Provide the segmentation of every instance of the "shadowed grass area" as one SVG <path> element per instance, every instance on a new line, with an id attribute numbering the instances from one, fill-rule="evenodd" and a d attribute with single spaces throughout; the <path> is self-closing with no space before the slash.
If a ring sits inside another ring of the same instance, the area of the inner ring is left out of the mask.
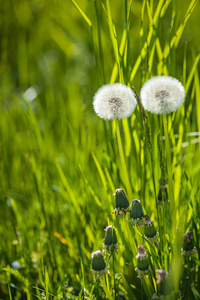
<path id="1" fill-rule="evenodd" d="M 0 190 L 1 244 L 0 299 L 104 299 L 120 299 L 119 290 L 128 299 L 149 299 L 157 292 L 155 271 L 162 268 L 168 271 L 173 280 L 173 287 L 178 299 L 200 299 L 200 245 L 199 222 L 200 121 L 199 38 L 199 13 L 200 5 L 198 0 L 184 1 L 177 0 L 141 1 L 99 1 L 12 0 L 1 1 L 0 24 L 0 99 L 1 103 L 0 122 L 0 167 L 1 181 Z M 138 93 L 146 80 L 157 75 L 170 75 L 180 80 L 185 88 L 185 104 L 177 111 L 166 117 L 148 113 L 148 120 L 151 132 L 153 165 L 147 145 L 148 141 L 142 116 L 138 106 L 132 116 L 119 122 L 105 121 L 96 116 L 92 104 L 93 97 L 99 87 L 107 83 L 120 82 L 136 89 Z M 143 231 L 133 227 L 126 218 L 112 214 L 115 207 L 114 193 L 117 188 L 123 188 L 130 204 L 133 199 L 140 199 L 145 213 L 152 219 L 159 233 L 160 246 L 153 246 L 145 240 Z M 91 266 L 91 253 L 102 248 L 106 225 L 115 225 L 118 242 L 118 254 L 113 263 L 113 257 L 107 259 L 110 272 L 99 281 L 93 278 Z M 135 271 L 138 245 L 144 245 L 153 274 L 147 278 L 139 279 Z M 158 195 L 162 165 L 171 203 L 157 206 L 154 194 Z M 185 233 L 193 230 L 193 241 L 196 248 L 196 257 L 188 258 L 180 255 Z M 152 176 L 152 169 L 155 180 L 155 188 Z M 113 267 L 116 273 L 114 281 Z M 13 262 L 18 262 L 17 268 Z"/>

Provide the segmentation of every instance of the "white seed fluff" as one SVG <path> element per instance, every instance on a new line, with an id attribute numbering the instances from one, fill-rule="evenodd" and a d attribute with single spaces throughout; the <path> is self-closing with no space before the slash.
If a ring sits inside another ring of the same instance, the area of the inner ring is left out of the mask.
<path id="1" fill-rule="evenodd" d="M 118 83 L 113 83 L 115 84 L 108 84 L 101 87 L 96 93 L 93 99 L 93 106 L 96 113 L 99 117 L 105 119 L 105 120 L 118 119 L 124 119 L 128 117 L 132 114 L 135 109 L 137 102 L 135 96 L 133 92 L 128 86 Z"/>
<path id="2" fill-rule="evenodd" d="M 167 114 L 177 110 L 181 106 L 185 100 L 185 93 L 184 88 L 181 82 L 180 82 L 175 78 L 168 76 L 157 76 L 152 78 L 145 82 L 140 92 L 140 96 L 142 104 L 147 111 L 157 114 Z"/>

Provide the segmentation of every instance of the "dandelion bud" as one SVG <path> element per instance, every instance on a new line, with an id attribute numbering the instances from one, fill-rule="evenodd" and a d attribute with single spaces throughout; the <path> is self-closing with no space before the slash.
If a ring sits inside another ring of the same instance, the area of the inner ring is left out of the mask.
<path id="1" fill-rule="evenodd" d="M 117 189 L 114 194 L 116 198 L 116 207 L 115 211 L 116 215 L 124 214 L 125 215 L 129 206 L 129 203 L 123 190 L 124 189 Z"/>
<path id="2" fill-rule="evenodd" d="M 149 275 L 147 274 L 151 271 L 150 270 L 148 259 L 148 256 L 143 246 L 138 246 L 138 253 L 136 257 L 137 261 L 137 268 L 135 269 L 138 274 L 138 277 L 143 278 L 144 275 Z"/>
<path id="3" fill-rule="evenodd" d="M 194 232 L 191 231 L 187 232 L 184 236 L 184 243 L 182 251 L 182 255 L 188 256 L 195 255 L 196 253 L 196 249 L 193 244 L 193 233 Z"/>
<path id="4" fill-rule="evenodd" d="M 103 244 L 105 251 L 109 251 L 111 254 L 113 251 L 117 252 L 118 247 L 117 242 L 116 229 L 111 225 L 110 225 L 106 227 L 105 231 L 106 231 L 104 239 L 104 244 Z"/>
<path id="5" fill-rule="evenodd" d="M 154 244 L 159 243 L 158 237 L 158 233 L 157 230 L 156 230 L 152 220 L 150 219 L 148 215 L 145 215 L 144 218 L 145 219 L 144 226 L 144 234 L 147 239 Z"/>
<path id="6" fill-rule="evenodd" d="M 168 272 L 162 269 L 158 269 L 157 271 L 156 269 L 156 275 L 157 279 L 156 284 L 157 282 L 157 293 L 153 295 L 152 299 L 174 299 L 174 294 L 172 286 L 172 282 L 171 282 L 169 277 L 168 276 Z"/>
<path id="7" fill-rule="evenodd" d="M 105 270 L 106 266 L 106 264 L 103 257 L 102 252 L 100 250 L 96 250 L 98 251 L 92 253 L 92 268 L 94 276 L 95 278 L 98 275 L 102 275 L 104 270 Z"/>
<path id="8" fill-rule="evenodd" d="M 143 226 L 144 222 L 144 214 L 142 206 L 141 201 L 137 199 L 133 199 L 135 200 L 132 200 L 131 206 L 132 206 L 130 214 L 131 222 L 134 225 L 139 226 Z"/>
<path id="9" fill-rule="evenodd" d="M 157 279 L 156 283 L 158 284 L 165 280 L 168 276 L 168 272 L 166 272 L 166 271 L 162 269 L 157 269 L 159 270 L 156 270 Z"/>

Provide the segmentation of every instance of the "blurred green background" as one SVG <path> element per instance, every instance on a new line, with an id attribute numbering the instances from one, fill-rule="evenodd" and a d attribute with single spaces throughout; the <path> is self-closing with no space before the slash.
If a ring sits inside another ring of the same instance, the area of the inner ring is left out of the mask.
<path id="1" fill-rule="evenodd" d="M 0 122 L 0 174 L 1 178 L 0 193 L 1 241 L 0 245 L 1 255 L 0 260 L 2 268 L 7 268 L 17 259 L 24 267 L 22 277 L 17 273 L 1 271 L 1 297 L 8 297 L 7 282 L 13 282 L 12 292 L 23 298 L 23 293 L 15 287 L 22 287 L 29 296 L 29 286 L 46 287 L 45 266 L 47 266 L 51 289 L 57 295 L 66 282 L 70 285 L 81 284 L 80 257 L 87 272 L 87 277 L 90 282 L 89 268 L 91 251 L 97 250 L 102 240 L 102 232 L 114 207 L 113 192 L 123 184 L 117 159 L 117 149 L 111 126 L 97 117 L 93 111 L 92 102 L 93 96 L 100 86 L 110 82 L 115 60 L 107 19 L 106 1 L 82 0 L 77 2 L 85 15 L 85 19 L 71 0 L 0 0 L 0 99 L 1 103 Z M 159 56 L 156 52 L 150 72 L 148 54 L 144 57 L 133 79 L 130 79 L 131 72 L 146 40 L 151 26 L 149 14 L 153 16 L 156 7 L 159 1 L 149 1 L 149 10 L 142 10 L 144 2 L 134 0 L 131 7 L 129 28 L 126 58 L 122 66 L 125 84 L 132 85 L 139 91 L 144 80 L 158 73 Z M 180 41 L 167 58 L 168 73 L 186 83 L 199 52 L 200 3 L 198 2 L 187 23 Z M 149 55 L 154 41 L 159 37 L 161 50 L 167 45 L 181 24 L 184 26 L 185 14 L 191 1 L 173 0 L 161 18 L 149 46 Z M 131 157 L 129 152 L 127 160 L 136 166 L 131 178 L 135 197 L 152 194 L 152 185 L 150 175 L 137 164 L 137 158 Z M 116 28 L 118 45 L 120 45 L 123 32 L 127 25 L 127 10 L 131 1 L 110 0 L 112 18 Z M 189 131 L 200 131 L 200 114 L 197 100 L 190 106 L 190 101 L 198 91 L 197 84 L 189 86 L 185 105 L 188 124 L 184 125 Z M 194 164 L 195 168 L 189 167 L 187 171 L 196 183 L 199 170 L 198 155 L 199 147 L 198 142 L 191 149 L 186 166 Z M 135 153 L 144 148 L 142 141 L 142 120 L 136 122 L 134 115 L 128 124 L 138 132 L 131 138 L 139 141 L 137 146 L 131 146 Z M 179 122 L 175 119 L 174 133 L 178 132 Z M 146 208 L 153 209 L 151 202 L 146 200 Z M 152 118 L 152 128 L 158 123 Z M 182 151 L 178 159 L 185 159 Z M 145 191 L 145 185 L 150 187 L 150 192 Z M 114 81 L 121 81 L 117 74 Z M 196 185 L 195 194 L 200 186 Z M 138 109 L 135 116 L 140 116 Z"/>

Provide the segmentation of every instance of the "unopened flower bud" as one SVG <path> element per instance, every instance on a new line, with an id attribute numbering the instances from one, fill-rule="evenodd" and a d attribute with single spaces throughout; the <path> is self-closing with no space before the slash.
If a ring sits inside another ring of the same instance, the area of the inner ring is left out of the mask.
<path id="1" fill-rule="evenodd" d="M 150 242 L 154 244 L 157 243 L 158 245 L 159 241 L 158 238 L 158 234 L 157 230 L 156 230 L 152 220 L 150 219 L 148 215 L 145 215 L 144 218 L 145 219 L 144 226 L 144 234 L 145 236 L 149 241 Z"/>
<path id="2" fill-rule="evenodd" d="M 137 199 L 134 199 L 131 204 L 132 206 L 130 214 L 131 221 L 133 225 L 142 226 L 143 226 L 144 222 L 144 214 L 142 206 L 141 201 Z"/>
<path id="3" fill-rule="evenodd" d="M 152 297 L 152 299 L 164 299 L 168 300 L 175 299 L 174 297 L 173 286 L 171 281 L 168 275 L 168 274 L 169 273 L 162 269 L 158 269 L 157 271 L 156 269 L 156 275 L 157 279 L 156 284 L 157 282 L 157 293 L 155 293 Z"/>
<path id="4" fill-rule="evenodd" d="M 106 231 L 104 239 L 104 244 L 103 244 L 105 251 L 109 251 L 111 254 L 113 251 L 117 252 L 118 247 L 117 242 L 116 229 L 111 225 L 110 225 L 106 227 L 105 231 Z"/>
<path id="5" fill-rule="evenodd" d="M 99 250 L 95 251 L 97 252 L 92 253 L 92 268 L 94 276 L 95 278 L 98 275 L 102 275 L 104 270 L 106 269 L 106 264 L 103 257 L 102 252 Z"/>
<path id="6" fill-rule="evenodd" d="M 157 279 L 156 283 L 158 284 L 165 280 L 168 276 L 168 272 L 166 272 L 166 271 L 162 269 L 158 269 L 157 271 L 156 269 L 156 275 Z"/>
<path id="7" fill-rule="evenodd" d="M 138 246 L 138 253 L 136 257 L 137 261 L 137 268 L 135 269 L 138 274 L 138 277 L 143 278 L 144 275 L 148 275 L 148 274 L 150 271 L 149 263 L 148 258 L 148 256 L 143 246 Z"/>
<path id="8" fill-rule="evenodd" d="M 129 206 L 129 203 L 123 190 L 124 189 L 117 189 L 114 194 L 116 198 L 116 207 L 115 211 L 116 215 L 118 215 L 122 214 L 126 215 L 127 210 Z"/>
<path id="9" fill-rule="evenodd" d="M 184 236 L 184 242 L 182 251 L 182 255 L 188 256 L 195 255 L 196 253 L 196 249 L 193 244 L 193 233 L 194 232 L 191 231 L 187 232 Z"/>

